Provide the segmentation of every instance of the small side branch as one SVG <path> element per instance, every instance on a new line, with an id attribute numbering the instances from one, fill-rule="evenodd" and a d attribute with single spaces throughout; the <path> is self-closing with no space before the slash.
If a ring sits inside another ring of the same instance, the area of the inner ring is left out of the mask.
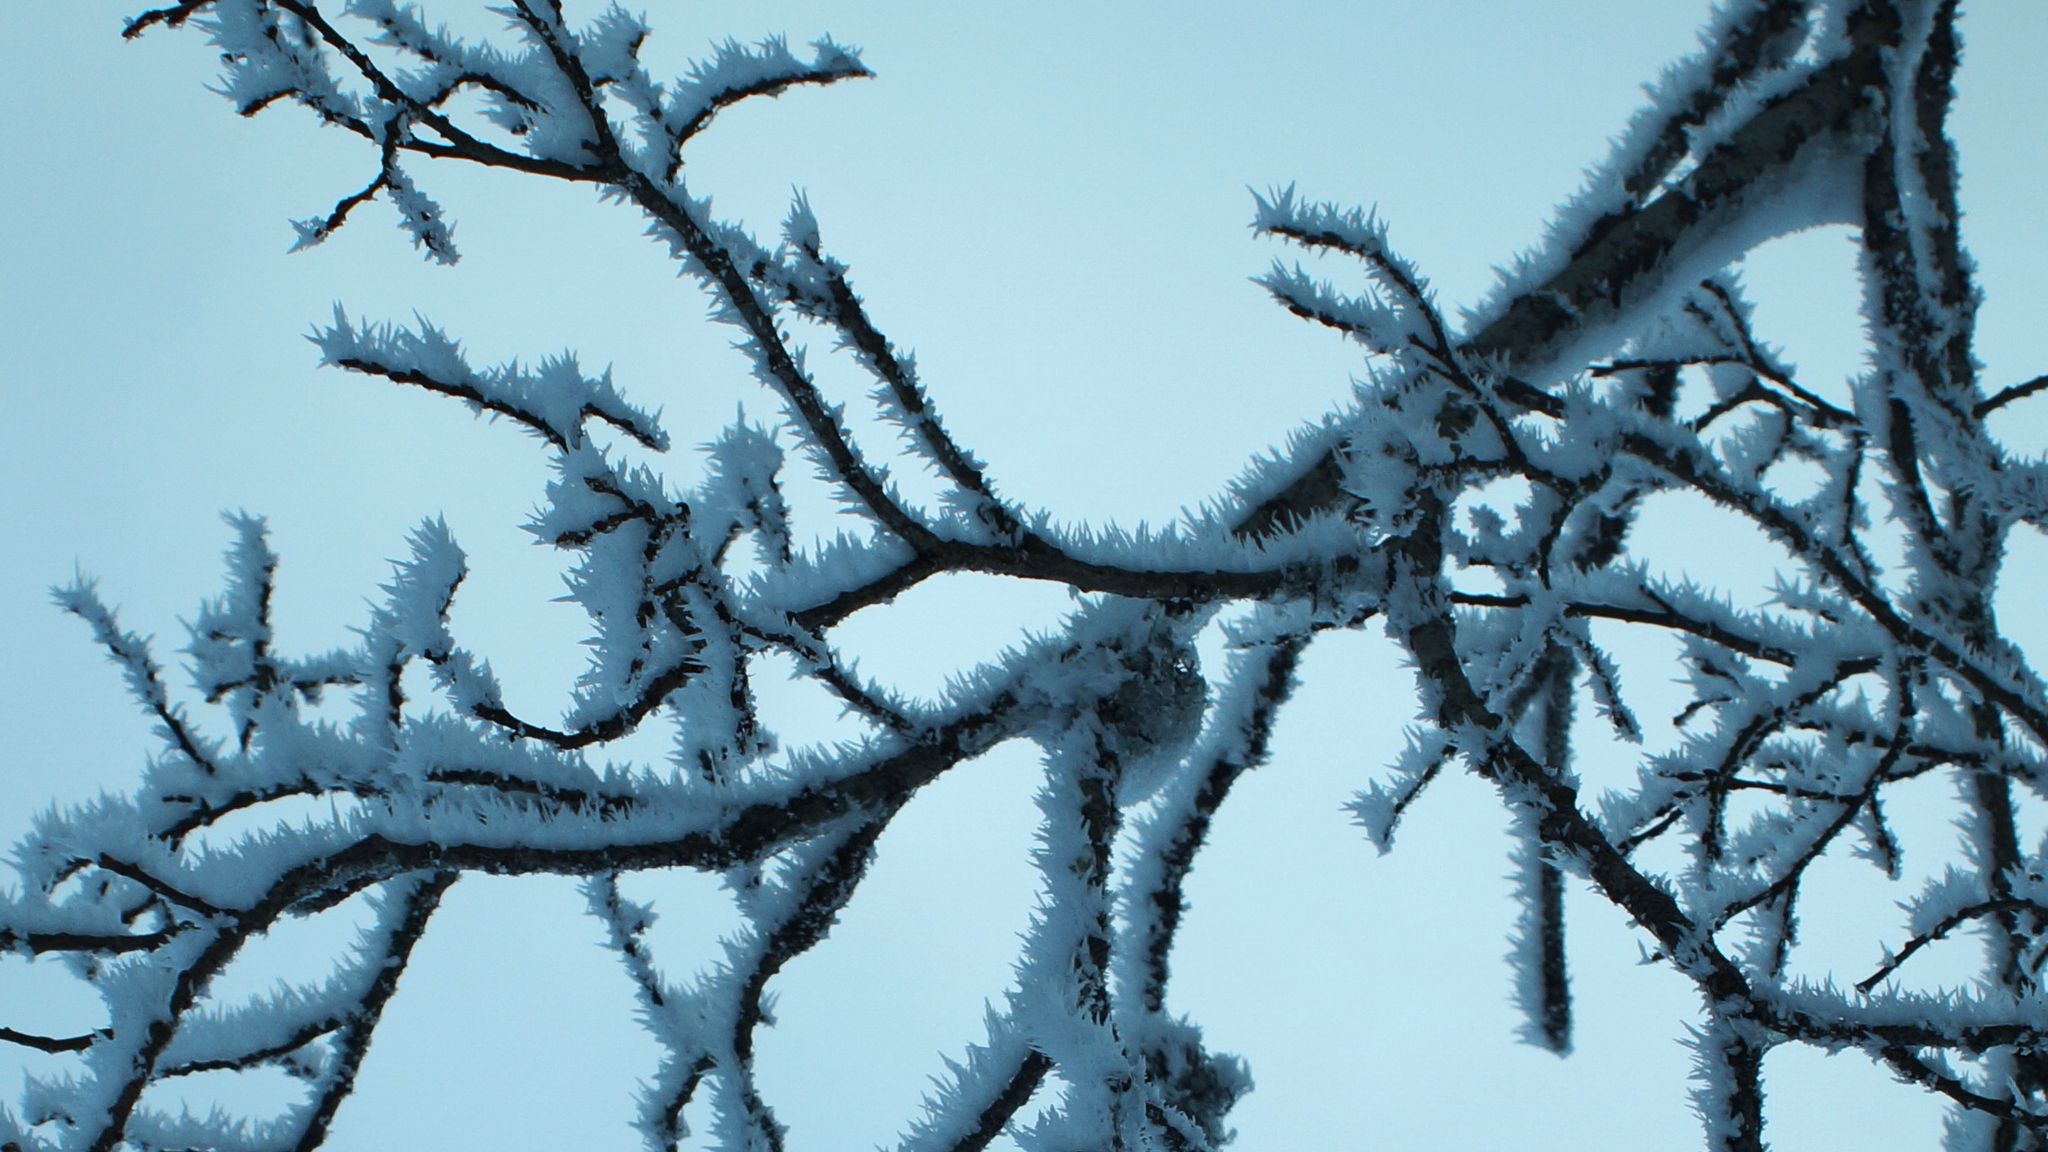
<path id="1" fill-rule="evenodd" d="M 71 1037 L 51 1037 L 22 1031 L 0 1025 L 0 1043 L 12 1044 L 51 1054 L 58 1054 L 87 1051 L 93 1044 L 111 1034 L 103 1030 Z"/>
<path id="2" fill-rule="evenodd" d="M 1980 419 L 2007 405 L 2027 398 L 2048 389 L 2048 375 L 2042 375 L 2020 384 L 2009 386 L 1996 394 L 1977 403 L 1972 410 L 1972 415 Z"/>

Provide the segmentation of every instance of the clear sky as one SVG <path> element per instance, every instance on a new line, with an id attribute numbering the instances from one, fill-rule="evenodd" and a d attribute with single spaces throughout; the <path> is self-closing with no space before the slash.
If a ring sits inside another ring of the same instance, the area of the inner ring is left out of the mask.
<path id="1" fill-rule="evenodd" d="M 1451 309 L 1478 300 L 1640 104 L 1639 86 L 1691 47 L 1708 6 L 1688 0 L 1506 0 L 968 4 L 648 1 L 658 57 L 676 66 L 716 38 L 828 34 L 861 47 L 878 78 L 738 109 L 695 146 L 691 179 L 726 214 L 770 233 L 800 186 L 885 329 L 915 351 L 938 406 L 1009 497 L 1091 524 L 1161 522 L 1219 490 L 1249 458 L 1347 395 L 1357 352 L 1275 309 L 1249 281 L 1277 252 L 1248 234 L 1252 189 L 1297 182 L 1305 195 L 1375 205 Z M 82 627 L 50 608 L 47 590 L 82 566 L 174 665 L 182 620 L 218 585 L 224 509 L 269 516 L 280 555 L 280 635 L 305 652 L 346 642 L 412 524 L 444 514 L 473 561 L 455 621 L 531 710 L 547 712 L 580 667 L 581 618 L 558 603 L 559 565 L 518 529 L 547 479 L 535 443 L 438 399 L 318 368 L 303 334 L 338 302 L 370 318 L 429 317 L 487 361 L 575 348 L 639 402 L 665 407 L 684 483 L 691 453 L 742 405 L 758 419 L 774 409 L 632 214 L 579 192 L 486 172 L 418 170 L 458 224 L 459 268 L 425 265 L 378 204 L 322 249 L 289 256 L 290 218 L 318 215 L 369 178 L 371 156 L 291 110 L 244 122 L 205 88 L 213 64 L 195 34 L 118 40 L 124 4 L 21 0 L 0 7 L 0 475 L 0 734 L 0 833 L 11 843 L 38 809 L 132 781 L 151 741 Z M 1687 1147 L 1696 1139 L 1687 1099 L 1689 992 L 1675 976 L 1644 966 L 1620 917 L 1586 896 L 1571 904 L 1580 1051 L 1565 1062 L 1512 1041 L 1502 817 L 1472 781 L 1431 794 L 1381 858 L 1338 809 L 1378 768 L 1413 709 L 1403 675 L 1375 637 L 1318 648 L 1269 765 L 1240 787 L 1197 874 L 1174 1005 L 1206 1025 L 1211 1047 L 1247 1056 L 1260 1086 L 1234 1113 L 1242 1147 Z M 878 870 L 832 940 L 790 970 L 760 1056 L 765 1089 L 799 1149 L 859 1148 L 890 1141 L 947 1053 L 980 1036 L 980 1003 L 1000 997 L 1032 900 L 1030 758 L 1010 748 L 942 780 L 883 841 Z M 459 886 L 397 1000 L 334 1147 L 627 1148 L 630 1091 L 655 1051 L 632 1027 L 626 987 L 566 883 L 472 880 Z M 1965 3 L 1966 55 L 1954 128 L 1963 152 L 1965 231 L 1986 294 L 1978 352 L 1994 387 L 2038 374 L 2048 232 L 2040 222 L 2048 105 L 2034 70 L 2048 15 L 2036 0 Z M 870 674 L 922 690 L 1059 615 L 1063 595 L 957 580 L 850 623 L 844 636 Z M 1770 1063 L 1772 1143 L 1780 1151 L 1935 1145 L 1938 1111 L 1858 1058 L 1789 1053 Z M 1825 391 L 1857 368 L 1859 331 L 1847 234 L 1823 231 L 1779 241 L 1748 262 L 1762 332 Z M 1741 589 L 1761 583 L 1754 554 L 1689 522 L 1645 526 L 1652 562 Z M 711 954 L 721 916 L 711 889 L 680 884 L 657 942 L 674 967 Z M 12 960 L 0 964 L 0 1012 L 62 1014 L 54 983 Z M 2009 626 L 2048 653 L 2048 614 L 2030 606 L 2032 580 L 2000 590 Z M 2048 423 L 2023 404 L 2000 416 L 1999 435 L 2034 452 L 2048 445 Z M 310 971 L 311 937 L 272 949 L 274 971 Z M 2048 550 L 2030 536 L 2007 571 L 2029 576 Z M 792 700 L 784 738 L 825 731 Z M 1648 667 L 1633 679 L 1653 701 L 1669 673 Z"/>

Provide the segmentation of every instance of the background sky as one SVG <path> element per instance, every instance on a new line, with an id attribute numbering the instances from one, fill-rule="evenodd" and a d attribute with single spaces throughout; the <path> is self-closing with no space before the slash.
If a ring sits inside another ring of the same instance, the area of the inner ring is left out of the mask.
<path id="1" fill-rule="evenodd" d="M 276 611 L 282 643 L 305 652 L 345 643 L 414 523 L 444 514 L 472 562 L 455 614 L 459 637 L 494 661 L 516 710 L 551 712 L 581 665 L 582 618 L 558 603 L 560 562 L 518 530 L 547 479 L 536 443 L 440 399 L 320 369 L 303 335 L 339 302 L 374 319 L 426 315 L 488 362 L 575 348 L 640 403 L 665 407 L 678 484 L 695 475 L 690 451 L 743 406 L 758 419 L 775 410 L 636 218 L 581 191 L 463 169 L 414 169 L 457 222 L 460 267 L 427 266 L 376 204 L 324 248 L 289 256 L 290 219 L 320 214 L 370 177 L 372 157 L 292 110 L 244 122 L 207 90 L 213 62 L 196 34 L 118 40 L 125 4 L 21 0 L 0 7 L 0 491 L 0 835 L 12 842 L 38 810 L 132 782 L 152 741 L 83 627 L 49 607 L 48 589 L 82 567 L 174 666 L 181 620 L 218 587 L 224 509 L 267 515 L 282 562 Z M 1640 85 L 1692 47 L 1707 6 L 1679 0 L 1030 4 L 649 2 L 653 58 L 675 70 L 717 38 L 828 34 L 861 47 L 878 77 L 727 112 L 691 154 L 692 181 L 726 215 L 770 233 L 801 186 L 886 332 L 916 353 L 940 411 L 1010 497 L 1087 524 L 1162 522 L 1219 490 L 1250 458 L 1343 398 L 1362 365 L 1354 350 L 1286 315 L 1248 281 L 1277 251 L 1248 235 L 1252 189 L 1296 182 L 1305 195 L 1374 205 L 1449 308 L 1481 298 L 1640 104 Z M 1685 1147 L 1697 1140 L 1687 1098 L 1689 989 L 1639 956 L 1622 918 L 1580 892 L 1570 906 L 1580 1038 L 1568 1061 L 1516 1044 L 1504 954 L 1510 921 L 1502 819 L 1483 785 L 1446 780 L 1410 815 L 1394 854 L 1379 857 L 1338 808 L 1381 767 L 1414 709 L 1405 674 L 1376 634 L 1316 648 L 1267 766 L 1240 785 L 1195 876 L 1172 1002 L 1206 1025 L 1210 1047 L 1247 1056 L 1260 1086 L 1233 1114 L 1241 1147 Z M 934 784 L 884 838 L 875 872 L 829 942 L 788 969 L 759 1057 L 763 1087 L 799 1150 L 886 1144 L 1002 991 L 1032 904 L 1033 758 L 1007 746 Z M 567 882 L 476 879 L 458 884 L 406 977 L 332 1147 L 626 1148 L 633 1087 L 656 1057 L 630 1021 L 629 989 Z M 1966 233 L 1986 296 L 1977 349 L 1992 387 L 2036 375 L 2048 231 L 2039 223 L 2048 98 L 2033 77 L 2048 10 L 2033 0 L 1969 2 L 1955 132 L 1962 150 Z M 959 577 L 852 620 L 840 637 L 876 678 L 924 692 L 1066 609 L 1061 592 Z M 1770 1139 L 1777 1150 L 1935 1146 L 1939 1111 L 1862 1060 L 1783 1050 L 1768 1063 Z M 1860 356 L 1851 238 L 1826 229 L 1772 243 L 1745 264 L 1760 327 L 1817 391 L 1839 394 Z M 1766 554 L 1696 509 L 1676 508 L 1637 537 L 1651 563 L 1749 594 L 1768 582 Z M 655 946 L 672 972 L 710 956 L 730 916 L 713 884 L 671 881 Z M 63 1032 L 79 1006 L 51 972 L 0 961 L 0 1022 Z M 1868 921 L 1907 893 L 1820 870 L 1839 895 L 1849 978 L 1877 959 Z M 228 988 L 310 973 L 343 926 L 313 923 L 257 952 Z M 2048 652 L 2048 616 L 2026 603 L 2044 547 L 2018 539 L 2000 605 L 2012 633 Z M 790 744 L 830 730 L 792 693 L 768 700 Z M 1669 668 L 1644 667 L 1628 681 L 1645 716 L 1669 716 Z M 2036 407 L 2001 412 L 1998 434 L 2031 452 L 2048 445 Z M 1919 829 L 1922 867 L 1940 864 L 1946 816 L 1937 787 Z"/>

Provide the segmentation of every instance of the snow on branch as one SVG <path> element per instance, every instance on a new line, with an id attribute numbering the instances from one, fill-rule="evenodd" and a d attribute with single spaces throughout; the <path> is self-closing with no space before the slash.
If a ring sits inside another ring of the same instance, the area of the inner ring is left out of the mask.
<path id="1" fill-rule="evenodd" d="M 413 330 L 384 324 L 358 328 L 338 306 L 332 323 L 312 337 L 326 363 L 461 399 L 475 411 L 512 419 L 563 452 L 582 444 L 586 420 L 597 419 L 613 426 L 651 449 L 666 450 L 669 441 L 656 415 L 630 406 L 615 389 L 608 373 L 594 379 L 582 375 L 572 354 L 546 358 L 530 373 L 514 363 L 481 371 L 471 368 L 458 343 L 422 319 Z"/>
<path id="2" fill-rule="evenodd" d="M 552 715 L 516 709 L 451 610 L 469 562 L 441 520 L 421 524 L 348 649 L 293 656 L 270 608 L 288 574 L 256 516 L 233 515 L 226 581 L 187 624 L 197 703 L 179 701 L 151 649 L 82 578 L 58 591 L 156 725 L 164 749 L 129 793 L 46 815 L 16 854 L 23 886 L 0 895 L 0 949 L 66 959 L 106 1012 L 65 1029 L 0 1028 L 0 1042 L 74 1062 L 0 1114 L 0 1143 L 28 1151 L 319 1146 L 443 893 L 465 873 L 577 876 L 659 1049 L 635 1119 L 649 1148 L 673 1152 L 692 1102 L 708 1102 L 715 1147 L 780 1148 L 785 1130 L 753 1061 L 779 972 L 825 940 L 923 788 L 1009 740 L 1039 750 L 1037 900 L 1009 987 L 992 990 L 984 1035 L 962 1039 L 902 1140 L 918 1152 L 972 1152 L 1007 1134 L 1029 1146 L 1219 1149 L 1253 1069 L 1207 1047 L 1171 981 L 1187 881 L 1237 781 L 1263 764 L 1318 637 L 1373 629 L 1402 650 L 1416 689 L 1407 750 L 1361 783 L 1348 811 L 1382 853 L 1436 780 L 1465 771 L 1488 783 L 1507 812 L 1509 983 L 1532 1044 L 1571 1050 L 1571 891 L 1612 903 L 1652 957 L 1698 989 L 1696 1104 L 1710 1149 L 1761 1152 L 1769 1050 L 1794 1044 L 1854 1053 L 1952 1106 L 1957 1149 L 2046 1145 L 2048 847 L 2020 836 L 2022 807 L 2048 798 L 2048 689 L 1991 610 L 2011 525 L 2048 520 L 2040 465 L 2010 459 L 1983 421 L 2042 390 L 2038 380 L 1984 394 L 1970 350 L 1976 291 L 1958 233 L 1957 159 L 1943 127 L 1958 57 L 1952 3 L 1731 0 L 1497 299 L 1454 326 L 1375 214 L 1277 191 L 1255 197 L 1253 228 L 1324 263 L 1355 262 L 1362 292 L 1280 263 L 1259 280 L 1287 309 L 1362 343 L 1372 356 L 1350 402 L 1256 462 L 1244 480 L 1168 529 L 1072 528 L 1012 496 L 937 415 L 945 392 L 883 328 L 800 195 L 776 244 L 762 243 L 688 184 L 683 148 L 738 101 L 869 74 L 851 48 L 722 42 L 678 80 L 656 81 L 641 62 L 647 22 L 614 6 L 577 26 L 554 0 L 511 0 L 503 36 L 466 42 L 397 0 L 187 0 L 136 15 L 127 33 L 195 26 L 223 53 L 222 93 L 245 115 L 292 103 L 361 141 L 376 176 L 300 231 L 313 244 L 381 195 L 431 256 L 453 260 L 449 225 L 413 180 L 438 160 L 593 186 L 630 211 L 708 298 L 784 419 L 697 432 L 709 467 L 685 482 L 637 453 L 670 446 L 660 419 L 568 354 L 480 369 L 441 329 L 334 319 L 311 337 L 328 365 L 449 396 L 542 440 L 552 473 L 527 530 L 565 556 L 566 596 L 590 621 L 580 676 Z M 1859 219 L 1872 368 L 1838 404 L 1760 343 L 1726 263 L 1779 224 Z M 939 577 L 968 572 L 1051 582 L 1077 597 L 1065 621 L 924 698 L 858 671 L 839 626 Z M 1903 786 L 1949 779 L 1957 841 L 1948 870 L 1913 891 L 1856 972 L 1805 979 L 1804 881 L 1825 858 L 1861 857 L 1873 883 L 1909 883 L 1893 814 Z M 1741 602 L 1661 568 L 1639 528 L 1674 493 L 1698 497 L 1779 550 L 1767 596 Z M 741 915 L 717 962 L 695 974 L 671 969 L 622 879 L 644 869 L 717 874 Z M 365 905 L 372 923 L 327 972 L 234 1006 L 208 999 L 225 967 L 273 925 Z M 186 1076 L 282 1068 L 308 1088 L 278 1115 L 170 1115 L 150 1090 Z M 843 743 L 785 748 L 765 722 L 759 674 L 790 667 L 849 712 Z M 897 444 L 859 444 L 851 415 L 820 388 L 796 334 L 823 330 L 854 360 Z M 1683 704 L 1660 716 L 1621 635 L 1663 645 Z M 1967 989 L 1919 983 L 1927 953 L 1976 949 L 1984 978 Z M 790 447 L 842 500 L 816 521 L 787 477 Z M 918 508 L 889 480 L 906 463 L 935 476 L 942 497 Z M 352 717 L 307 707 L 333 686 L 351 690 Z M 666 758 L 630 738 L 654 725 L 671 729 Z M 1221 635 L 1231 654 L 1204 666 L 1202 636 Z M 1817 478 L 1796 498 L 1779 486 L 1795 470 Z"/>
<path id="3" fill-rule="evenodd" d="M 807 84 L 829 84 L 843 79 L 872 77 L 860 60 L 858 51 L 837 43 L 827 37 L 814 41 L 810 61 L 799 60 L 781 37 L 771 37 L 750 48 L 730 39 L 717 45 L 711 58 L 694 63 L 660 113 L 678 147 L 704 128 L 718 111 L 753 96 L 776 96 L 792 86 Z"/>

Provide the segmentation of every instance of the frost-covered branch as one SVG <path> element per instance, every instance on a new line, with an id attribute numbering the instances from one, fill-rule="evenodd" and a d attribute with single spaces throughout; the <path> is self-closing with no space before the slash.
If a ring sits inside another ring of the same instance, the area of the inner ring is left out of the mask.
<path id="1" fill-rule="evenodd" d="M 2048 858 L 2020 838 L 2022 797 L 2048 797 L 2048 689 L 1990 610 L 2012 523 L 2041 520 L 2048 483 L 1986 433 L 1984 417 L 2042 390 L 2038 379 L 1982 397 L 1970 348 L 1977 295 L 1958 233 L 1957 158 L 1943 126 L 1959 56 L 1952 2 L 1732 0 L 1493 299 L 1454 323 L 1376 214 L 1278 192 L 1254 199 L 1256 229 L 1363 279 L 1362 291 L 1278 263 L 1260 281 L 1283 307 L 1362 344 L 1371 364 L 1353 399 L 1179 525 L 1137 534 L 1063 526 L 1008 490 L 939 417 L 937 383 L 882 328 L 801 195 L 772 245 L 712 213 L 685 148 L 737 102 L 869 75 L 851 48 L 723 44 L 674 81 L 649 75 L 643 19 L 611 7 L 580 26 L 553 0 L 513 0 L 501 38 L 465 42 L 397 0 L 190 0 L 137 15 L 127 32 L 198 26 L 225 61 L 219 87 L 245 115 L 293 103 L 363 142 L 375 175 L 299 232 L 316 244 L 384 198 L 431 259 L 454 261 L 451 226 L 415 181 L 437 159 L 594 186 L 632 210 L 702 291 L 785 419 L 704 436 L 711 466 L 687 485 L 669 475 L 663 419 L 569 354 L 482 368 L 433 324 L 365 324 L 340 311 L 313 338 L 330 366 L 449 397 L 536 438 L 553 473 L 527 531 L 565 558 L 568 598 L 591 622 L 583 674 L 555 715 L 517 710 L 451 618 L 469 563 L 444 523 L 422 524 L 349 649 L 292 657 L 272 625 L 281 564 L 256 517 L 234 516 L 223 592 L 192 617 L 187 655 L 202 708 L 178 704 L 152 651 L 82 579 L 56 594 L 114 661 L 163 747 L 131 792 L 45 817 L 17 852 L 23 886 L 0 900 L 0 946 L 27 957 L 62 955 L 107 1004 L 105 1019 L 47 1032 L 0 1026 L 0 1042 L 74 1063 L 0 1118 L 0 1144 L 27 1149 L 314 1148 L 343 1103 L 440 896 L 466 874 L 578 876 L 661 1052 L 638 1115 L 649 1148 L 678 1149 L 686 1104 L 708 1098 L 720 1148 L 781 1148 L 785 1131 L 752 1066 L 777 973 L 828 938 L 892 821 L 930 784 L 1006 740 L 1040 749 L 1038 902 L 1015 977 L 904 1134 L 905 1150 L 972 1152 L 1007 1134 L 1030 1146 L 1217 1149 L 1251 1075 L 1178 1014 L 1172 964 L 1190 876 L 1237 779 L 1267 758 L 1305 655 L 1325 633 L 1383 628 L 1410 660 L 1422 709 L 1407 750 L 1349 808 L 1382 851 L 1434 781 L 1463 769 L 1490 783 L 1508 812 L 1518 914 L 1509 959 L 1526 1039 L 1562 1054 L 1572 1046 L 1566 899 L 1576 883 L 1617 907 L 1700 996 L 1697 1103 L 1711 1148 L 1762 1148 L 1771 1048 L 1850 1049 L 1957 1106 L 1958 1149 L 2044 1147 Z M 922 699 L 861 673 L 834 631 L 852 615 L 959 572 L 1052 582 L 1080 598 L 1063 624 Z M 1821 861 L 1852 853 L 1896 884 L 1903 852 L 1884 815 L 1900 783 L 1940 773 L 1956 780 L 1960 862 L 1872 937 L 1903 941 L 1850 990 L 1796 978 L 1805 881 Z M 1846 221 L 1860 228 L 1872 363 L 1844 404 L 1762 345 L 1727 261 L 1784 230 Z M 1779 550 L 1774 593 L 1752 604 L 1657 575 L 1633 532 L 1659 499 L 1683 491 L 1720 507 Z M 374 924 L 325 977 L 235 1006 L 212 1001 L 217 975 L 271 926 L 362 900 Z M 693 976 L 663 971 L 629 877 L 683 868 L 722 876 L 742 913 L 720 964 Z M 169 1079 L 284 1067 L 311 1086 L 280 1120 L 171 1117 L 148 1094 Z M 829 747 L 782 748 L 762 717 L 756 677 L 772 655 L 846 707 L 845 740 Z M 800 336 L 822 331 L 858 365 L 897 444 L 864 444 L 818 383 Z M 1671 640 L 1687 700 L 1666 731 L 1638 711 L 1613 629 Z M 1986 981 L 1970 990 L 1907 987 L 1908 958 L 1973 941 L 1983 929 Z M 818 521 L 785 483 L 790 449 L 823 477 L 841 506 Z M 889 480 L 900 463 L 929 470 L 943 495 L 920 508 Z M 651 763 L 626 740 L 656 724 L 674 727 L 673 755 Z M 330 814 L 294 825 L 265 815 L 323 799 Z M 1872 559 L 1875 532 L 1896 534 L 1899 572 Z M 315 714 L 323 691 L 349 694 L 352 715 Z M 1205 633 L 1233 650 L 1217 669 L 1197 657 Z"/>

